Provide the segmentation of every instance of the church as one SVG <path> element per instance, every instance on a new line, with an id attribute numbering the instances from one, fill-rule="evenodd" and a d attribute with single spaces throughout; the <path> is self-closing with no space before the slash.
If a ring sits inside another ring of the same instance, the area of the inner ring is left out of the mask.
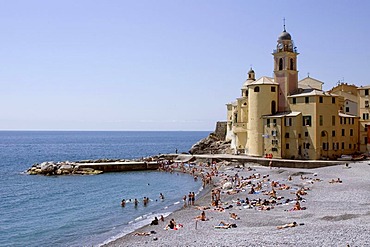
<path id="1" fill-rule="evenodd" d="M 246 80 L 241 87 L 241 95 L 235 102 L 227 104 L 227 121 L 226 140 L 231 141 L 231 147 L 234 153 L 250 155 L 249 156 L 312 160 L 323 159 L 335 159 L 345 155 L 367 152 L 370 135 L 367 127 L 370 123 L 369 116 L 369 87 L 359 87 L 343 83 L 326 92 L 322 90 L 322 82 L 308 76 L 302 80 L 298 81 L 298 67 L 297 58 L 299 54 L 290 34 L 286 30 L 284 24 L 284 30 L 278 37 L 276 47 L 272 53 L 274 62 L 273 77 L 263 76 L 256 79 L 254 69 L 250 69 Z"/>

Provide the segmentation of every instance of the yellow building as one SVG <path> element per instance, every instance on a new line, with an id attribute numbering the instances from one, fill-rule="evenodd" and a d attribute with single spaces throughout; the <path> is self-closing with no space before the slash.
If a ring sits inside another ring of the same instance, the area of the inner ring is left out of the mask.
<path id="1" fill-rule="evenodd" d="M 274 78 L 264 76 L 256 80 L 254 70 L 250 69 L 247 79 L 242 86 L 241 97 L 234 102 L 227 105 L 227 133 L 226 138 L 231 141 L 231 147 L 235 153 L 243 153 L 253 156 L 267 156 L 277 158 L 302 159 L 334 159 L 344 154 L 353 154 L 359 151 L 367 151 L 367 143 L 370 139 L 370 134 L 369 105 L 369 91 L 370 87 L 366 88 L 339 87 L 327 92 L 322 91 L 322 82 L 309 76 L 298 82 L 297 56 L 299 55 L 290 34 L 284 29 L 277 41 L 277 45 L 272 54 L 274 58 Z M 364 117 L 360 120 L 360 115 Z"/>

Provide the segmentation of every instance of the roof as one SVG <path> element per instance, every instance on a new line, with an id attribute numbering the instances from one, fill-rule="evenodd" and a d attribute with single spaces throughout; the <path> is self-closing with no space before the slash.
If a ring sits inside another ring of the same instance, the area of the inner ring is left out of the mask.
<path id="1" fill-rule="evenodd" d="M 263 118 L 275 118 L 290 117 L 295 117 L 301 114 L 301 112 L 277 112 L 279 113 L 268 115 L 264 115 Z"/>
<path id="2" fill-rule="evenodd" d="M 249 85 L 256 80 L 251 79 L 247 79 L 243 84 L 242 89 L 246 89 L 248 86 Z"/>
<path id="3" fill-rule="evenodd" d="M 337 114 L 341 117 L 345 117 L 358 118 L 357 116 L 343 113 L 341 112 L 340 112 Z"/>
<path id="4" fill-rule="evenodd" d="M 366 85 L 368 86 L 361 86 L 357 88 L 357 90 L 366 89 L 370 89 L 370 85 Z"/>
<path id="5" fill-rule="evenodd" d="M 293 97 L 291 98 L 297 97 L 314 96 L 321 96 L 334 97 L 338 97 L 338 95 L 326 92 L 321 90 L 313 89 L 305 89 L 307 90 L 303 90 L 303 92 L 298 94 L 295 94 L 287 97 Z"/>
<path id="6" fill-rule="evenodd" d="M 291 40 L 291 35 L 287 32 L 286 32 L 285 28 L 284 31 L 279 35 L 278 40 Z"/>
<path id="7" fill-rule="evenodd" d="M 274 82 L 274 79 L 270 77 L 264 76 L 261 77 L 255 81 L 252 82 L 248 85 L 257 85 L 264 84 L 275 85 L 279 85 L 278 83 Z"/>

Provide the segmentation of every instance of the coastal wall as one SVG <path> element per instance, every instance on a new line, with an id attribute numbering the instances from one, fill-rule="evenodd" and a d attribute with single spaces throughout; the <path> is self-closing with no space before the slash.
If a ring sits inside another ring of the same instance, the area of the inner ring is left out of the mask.
<path id="1" fill-rule="evenodd" d="M 81 168 L 92 168 L 92 169 L 101 171 L 106 172 L 114 172 L 127 171 L 148 170 L 155 170 L 159 168 L 159 164 L 156 162 L 144 162 L 138 161 L 140 162 L 116 162 L 96 163 L 79 163 L 75 164 L 77 165 Z"/>
<path id="2" fill-rule="evenodd" d="M 337 161 L 315 160 L 300 160 L 278 159 L 274 159 L 255 157 L 240 155 L 218 154 L 199 154 L 193 155 L 196 159 L 200 159 L 209 160 L 210 159 L 222 161 L 227 161 L 232 163 L 236 165 L 236 164 L 255 163 L 264 166 L 269 166 L 271 160 L 272 162 L 271 166 L 274 167 L 299 168 L 317 168 L 338 165 L 343 165 L 349 162 L 341 161 Z"/>
<path id="3" fill-rule="evenodd" d="M 227 122 L 225 121 L 218 121 L 216 124 L 216 128 L 214 132 L 214 135 L 220 140 L 224 141 L 226 137 L 227 126 Z"/>

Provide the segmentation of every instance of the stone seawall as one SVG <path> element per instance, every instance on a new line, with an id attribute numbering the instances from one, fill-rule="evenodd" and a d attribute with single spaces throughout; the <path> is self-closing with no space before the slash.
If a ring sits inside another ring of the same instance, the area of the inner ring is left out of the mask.
<path id="1" fill-rule="evenodd" d="M 225 121 L 218 121 L 216 124 L 216 128 L 214 132 L 214 135 L 220 140 L 224 141 L 226 137 L 227 126 L 227 122 Z"/>
<path id="2" fill-rule="evenodd" d="M 95 170 L 99 170 L 105 172 L 114 172 L 127 171 L 148 170 L 155 170 L 159 168 L 159 164 L 156 162 L 108 162 L 106 163 L 76 163 L 79 167 L 84 168 L 91 168 Z"/>

